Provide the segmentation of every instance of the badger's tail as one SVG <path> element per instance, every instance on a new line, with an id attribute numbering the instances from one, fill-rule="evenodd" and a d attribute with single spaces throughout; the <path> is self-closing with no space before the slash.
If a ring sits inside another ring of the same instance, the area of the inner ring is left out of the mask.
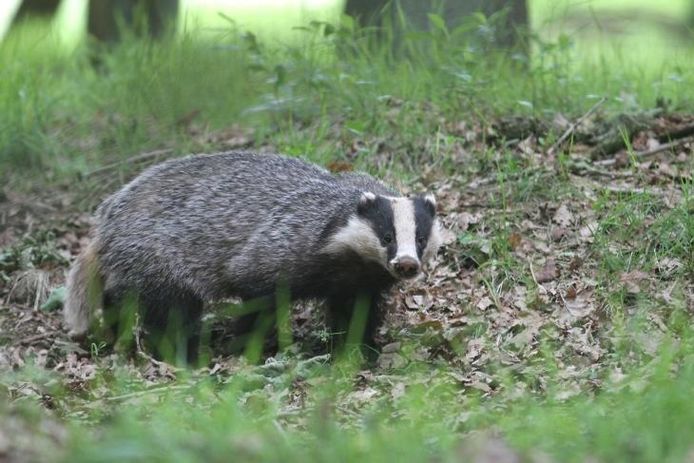
<path id="1" fill-rule="evenodd" d="M 67 293 L 64 308 L 64 322 L 69 331 L 68 335 L 74 339 L 84 338 L 90 326 L 92 315 L 96 309 L 101 306 L 102 300 L 103 277 L 101 273 L 98 254 L 98 242 L 95 238 L 78 257 L 69 273 L 67 281 Z"/>

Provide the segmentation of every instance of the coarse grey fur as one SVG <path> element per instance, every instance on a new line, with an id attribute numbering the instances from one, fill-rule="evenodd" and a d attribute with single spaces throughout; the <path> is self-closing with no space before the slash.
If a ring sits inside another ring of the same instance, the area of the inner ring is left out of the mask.
<path id="1" fill-rule="evenodd" d="M 327 299 L 333 329 L 344 329 L 358 295 L 363 294 L 372 300 L 367 336 L 371 337 L 380 317 L 380 296 L 396 282 L 397 278 L 383 266 L 360 255 L 359 246 L 324 252 L 333 235 L 354 217 L 366 191 L 385 197 L 398 197 L 397 193 L 369 175 L 354 173 L 335 175 L 315 165 L 279 155 L 261 155 L 245 152 L 229 152 L 209 155 L 197 155 L 168 161 L 150 168 L 103 202 L 97 211 L 97 222 L 89 249 L 76 263 L 69 276 L 65 320 L 74 337 L 84 336 L 96 304 L 90 295 L 103 285 L 104 313 L 129 293 L 137 294 L 144 311 L 144 323 L 162 327 L 175 315 L 183 327 L 194 332 L 188 343 L 196 343 L 202 303 L 235 296 L 247 300 L 272 296 L 280 283 L 287 283 L 292 299 L 311 298 Z M 430 247 L 438 247 L 435 223 L 430 234 Z M 189 355 L 196 347 L 188 345 Z M 98 271 L 97 283 L 93 276 Z"/>

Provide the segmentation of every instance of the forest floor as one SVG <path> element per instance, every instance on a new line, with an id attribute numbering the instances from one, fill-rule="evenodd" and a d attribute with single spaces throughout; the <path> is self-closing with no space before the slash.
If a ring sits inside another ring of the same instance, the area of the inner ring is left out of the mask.
<path id="1" fill-rule="evenodd" d="M 306 105 L 288 74 L 313 79 L 288 65 L 284 71 L 267 65 L 266 85 L 273 99 L 251 110 L 280 107 L 261 123 L 208 123 L 215 92 L 188 90 L 191 96 L 170 91 L 193 86 L 198 74 L 184 74 L 183 84 L 167 79 L 164 92 L 128 87 L 141 118 L 104 103 L 81 121 L 55 107 L 40 139 L 25 120 L 16 120 L 17 137 L 2 141 L 27 157 L 16 158 L 4 150 L 7 183 L 0 193 L 0 434 L 0 461 L 67 460 L 227 461 L 231 455 L 245 461 L 394 461 L 690 461 L 694 456 L 694 340 L 691 330 L 694 313 L 694 113 L 685 105 L 662 103 L 624 111 L 625 94 L 602 89 L 605 99 L 590 96 L 579 107 L 565 100 L 566 110 L 542 111 L 535 100 L 532 112 L 462 108 L 470 101 L 465 88 L 455 95 L 460 101 L 445 107 L 449 86 L 432 98 L 404 85 L 379 95 L 361 95 L 357 78 L 339 77 L 354 91 L 335 96 L 320 87 L 306 87 L 335 103 Z M 247 149 L 305 155 L 333 170 L 367 169 L 406 192 L 434 191 L 445 232 L 437 263 L 421 278 L 392 293 L 377 360 L 370 365 L 357 356 L 335 359 L 315 305 L 298 305 L 292 312 L 294 344 L 282 352 L 268 352 L 257 362 L 227 351 L 227 319 L 212 312 L 205 319 L 216 338 L 208 364 L 198 369 L 181 368 L 156 360 L 142 350 L 128 356 L 97 340 L 80 346 L 68 339 L 60 319 L 61 291 L 69 264 L 87 243 L 92 211 L 98 202 L 148 165 L 183 152 Z M 140 81 L 137 66 L 117 64 L 111 89 Z M 173 114 L 171 121 L 159 122 L 150 110 L 162 107 Z M 167 57 L 151 73 L 166 80 Z M 124 156 L 121 142 L 136 140 Z M 180 100 L 164 102 L 167 92 Z"/>

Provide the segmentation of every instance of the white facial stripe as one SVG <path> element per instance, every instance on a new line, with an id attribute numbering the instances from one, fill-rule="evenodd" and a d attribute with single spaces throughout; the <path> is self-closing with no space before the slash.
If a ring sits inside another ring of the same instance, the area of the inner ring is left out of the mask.
<path id="1" fill-rule="evenodd" d="M 425 264 L 429 262 L 435 258 L 439 247 L 441 242 L 440 231 L 440 225 L 438 219 L 435 219 L 433 223 L 431 228 L 427 245 L 424 251 L 422 256 L 422 260 Z"/>
<path id="2" fill-rule="evenodd" d="M 391 201 L 393 211 L 396 239 L 398 247 L 395 258 L 397 260 L 405 256 L 409 256 L 419 261 L 416 246 L 416 227 L 414 205 L 410 199 L 406 198 L 393 198 Z"/>
<path id="3" fill-rule="evenodd" d="M 386 250 L 381 246 L 380 241 L 367 221 L 355 216 L 350 218 L 346 226 L 343 227 L 333 235 L 328 243 L 322 250 L 329 254 L 339 254 L 347 250 L 354 251 L 363 257 L 381 263 L 386 262 Z"/>

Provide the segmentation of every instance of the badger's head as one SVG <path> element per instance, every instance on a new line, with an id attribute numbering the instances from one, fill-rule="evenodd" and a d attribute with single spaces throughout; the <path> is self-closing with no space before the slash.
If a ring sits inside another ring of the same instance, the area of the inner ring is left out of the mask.
<path id="1" fill-rule="evenodd" d="M 363 258 L 380 264 L 396 279 L 409 279 L 417 276 L 425 265 L 434 258 L 440 243 L 438 221 L 436 217 L 436 203 L 433 195 L 406 197 L 394 197 L 378 195 L 365 191 L 358 200 L 356 211 L 348 220 L 344 226 L 338 228 L 329 239 L 326 251 L 336 254 L 348 249 L 355 252 Z"/>

